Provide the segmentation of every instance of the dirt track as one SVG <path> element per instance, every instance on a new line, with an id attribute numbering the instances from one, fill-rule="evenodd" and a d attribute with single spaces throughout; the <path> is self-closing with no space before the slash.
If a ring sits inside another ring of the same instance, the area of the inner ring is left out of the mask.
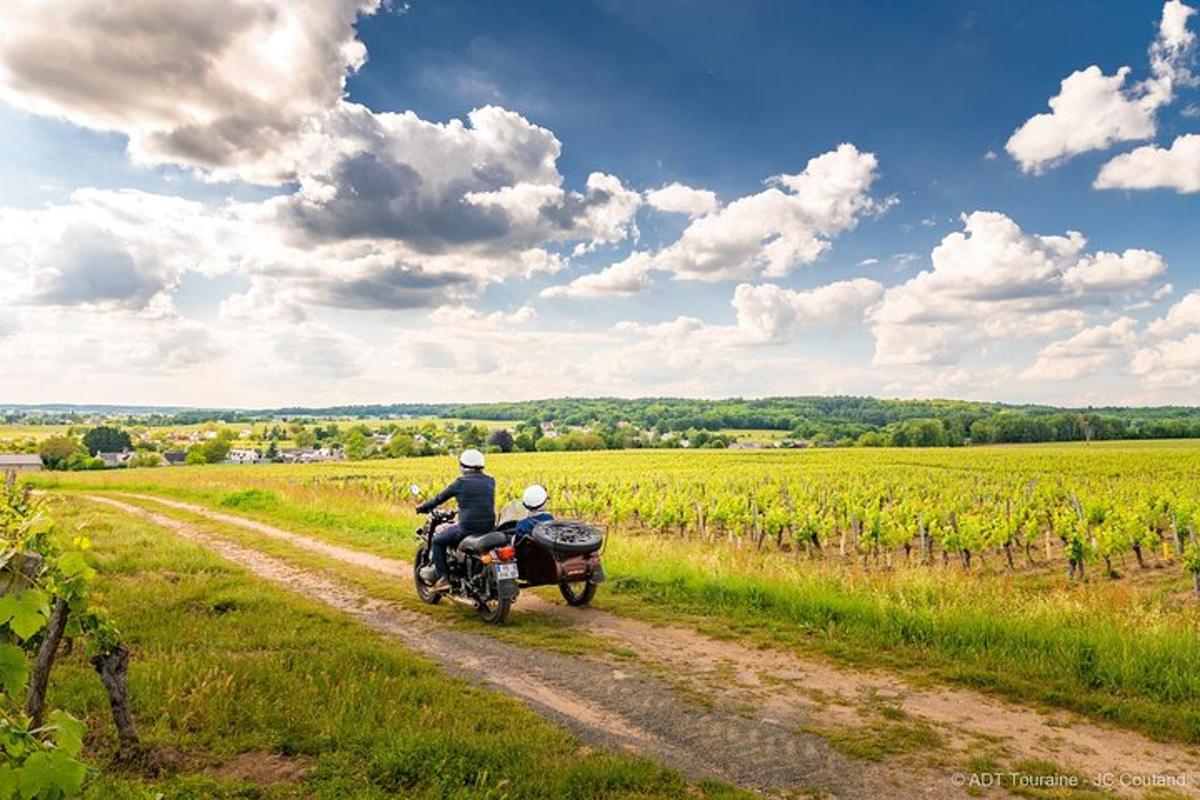
<path id="1" fill-rule="evenodd" d="M 1007 703 L 965 689 L 916 689 L 889 674 L 850 670 L 789 653 L 715 640 L 685 628 L 656 626 L 593 609 L 572 609 L 527 593 L 517 602 L 519 611 L 554 617 L 640 654 L 642 665 L 601 657 L 574 657 L 508 644 L 485 634 L 450 630 L 432 618 L 371 597 L 320 572 L 304 569 L 200 530 L 186 522 L 108 497 L 89 497 L 161 525 L 235 561 L 256 574 L 334 606 L 474 680 L 491 683 L 568 726 L 587 740 L 651 755 L 695 777 L 710 777 L 774 794 L 797 789 L 849 798 L 891 793 L 901 797 L 965 797 L 951 778 L 971 757 L 989 751 L 1002 754 L 1004 762 L 1039 758 L 1080 774 L 1191 774 L 1187 792 L 1199 797 L 1200 757 L 1194 748 L 1148 740 L 1136 733 L 1084 723 Z M 339 561 L 410 581 L 411 567 L 403 561 L 371 555 L 195 504 L 130 493 L 127 498 L 148 501 L 255 532 Z M 872 725 L 886 737 L 895 720 L 933 732 L 942 744 L 879 763 L 848 759 L 808 730 L 853 732 Z"/>

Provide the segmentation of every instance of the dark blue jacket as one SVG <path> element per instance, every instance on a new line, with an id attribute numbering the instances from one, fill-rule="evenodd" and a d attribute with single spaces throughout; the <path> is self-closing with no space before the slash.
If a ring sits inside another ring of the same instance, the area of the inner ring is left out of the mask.
<path id="1" fill-rule="evenodd" d="M 495 482 L 492 477 L 481 472 L 466 471 L 435 497 L 419 505 L 416 510 L 421 513 L 426 513 L 453 498 L 457 500 L 458 508 L 458 523 L 464 533 L 469 535 L 488 532 L 494 529 L 495 521 L 494 505 L 495 501 Z"/>
<path id="2" fill-rule="evenodd" d="M 518 540 L 530 534 L 535 526 L 540 522 L 553 520 L 554 516 L 547 512 L 539 512 L 530 515 L 520 520 L 516 526 L 516 539 Z"/>

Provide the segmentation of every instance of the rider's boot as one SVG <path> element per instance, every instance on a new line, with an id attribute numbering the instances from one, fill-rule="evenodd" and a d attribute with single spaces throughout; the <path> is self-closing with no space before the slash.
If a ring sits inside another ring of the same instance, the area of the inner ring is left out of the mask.
<path id="1" fill-rule="evenodd" d="M 430 588 L 430 591 L 438 593 L 442 593 L 449 592 L 451 588 L 449 581 L 443 577 L 437 580 Z"/>

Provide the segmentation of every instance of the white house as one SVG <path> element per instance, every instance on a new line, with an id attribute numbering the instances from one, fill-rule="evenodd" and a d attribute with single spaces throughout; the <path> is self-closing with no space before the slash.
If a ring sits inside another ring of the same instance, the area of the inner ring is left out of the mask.
<path id="1" fill-rule="evenodd" d="M 125 451 L 115 452 L 98 451 L 95 456 L 100 459 L 106 468 L 124 467 L 134 454 L 133 452 L 126 450 Z"/>

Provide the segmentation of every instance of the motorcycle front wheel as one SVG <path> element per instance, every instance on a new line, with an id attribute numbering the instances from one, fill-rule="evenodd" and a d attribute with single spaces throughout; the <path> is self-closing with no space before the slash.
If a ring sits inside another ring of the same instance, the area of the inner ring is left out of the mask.
<path id="1" fill-rule="evenodd" d="M 413 572 L 415 587 L 419 598 L 424 602 L 432 605 L 440 602 L 442 594 L 431 590 L 432 584 L 427 584 L 420 575 L 420 570 L 429 563 L 426 545 L 420 545 L 416 552 L 413 563 Z"/>
<path id="2" fill-rule="evenodd" d="M 478 601 L 476 607 L 478 616 L 486 623 L 498 625 L 503 623 L 507 617 L 512 605 L 512 600 L 508 599 L 489 598 L 487 601 Z"/>

